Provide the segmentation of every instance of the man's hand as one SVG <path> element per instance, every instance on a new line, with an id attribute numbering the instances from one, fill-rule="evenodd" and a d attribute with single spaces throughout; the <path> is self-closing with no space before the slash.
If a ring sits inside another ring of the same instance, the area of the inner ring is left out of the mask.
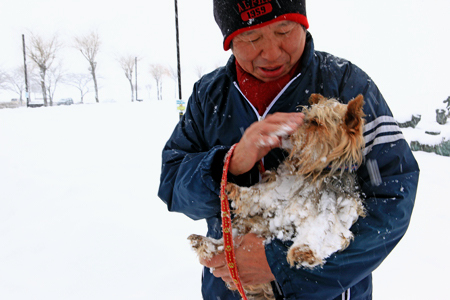
<path id="1" fill-rule="evenodd" d="M 271 271 L 266 258 L 264 244 L 264 238 L 259 237 L 256 235 L 251 233 L 241 237 L 238 237 L 235 242 L 235 255 L 239 276 L 243 285 L 251 285 L 268 283 L 274 280 L 275 278 Z M 214 256 L 209 260 L 200 259 L 200 263 L 205 266 L 212 269 L 214 276 L 220 278 L 231 286 L 234 286 L 233 280 L 230 275 L 227 265 L 225 255 L 224 253 Z"/>
<path id="2" fill-rule="evenodd" d="M 253 123 L 244 133 L 234 151 L 230 161 L 229 172 L 236 176 L 247 172 L 253 168 L 253 166 L 271 150 L 281 146 L 281 138 L 291 134 L 300 126 L 303 124 L 304 113 L 275 113 L 261 121 Z"/>

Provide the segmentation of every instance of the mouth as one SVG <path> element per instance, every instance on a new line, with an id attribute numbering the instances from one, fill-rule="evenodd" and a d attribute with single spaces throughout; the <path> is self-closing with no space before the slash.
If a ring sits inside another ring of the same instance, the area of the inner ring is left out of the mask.
<path id="1" fill-rule="evenodd" d="M 259 68 L 261 72 L 266 78 L 275 79 L 283 75 L 284 75 L 284 71 L 285 69 L 283 65 L 279 65 L 281 66 L 275 66 L 259 67 Z"/>
<path id="2" fill-rule="evenodd" d="M 261 67 L 262 70 L 269 72 L 271 72 L 281 69 L 281 66 L 277 66 L 275 67 Z"/>

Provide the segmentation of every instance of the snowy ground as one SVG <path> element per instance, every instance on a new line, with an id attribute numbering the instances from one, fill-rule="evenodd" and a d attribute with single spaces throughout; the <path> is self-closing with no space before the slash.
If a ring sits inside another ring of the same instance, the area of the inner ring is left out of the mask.
<path id="1" fill-rule="evenodd" d="M 76 105 L 66 107 L 0 109 L 0 299 L 14 300 L 23 299 L 121 299 L 200 299 L 200 280 L 201 270 L 194 253 L 190 250 L 186 237 L 192 233 L 205 233 L 205 221 L 194 222 L 180 214 L 170 213 L 156 195 L 159 181 L 161 149 L 179 118 L 174 104 L 168 101 L 154 101 L 145 103 Z M 447 188 L 450 166 L 450 158 L 422 152 L 415 152 L 421 168 L 420 183 L 416 205 L 410 229 L 400 244 L 374 274 L 374 300 L 421 299 L 447 299 L 446 285 L 447 271 L 450 267 L 448 260 L 450 218 L 445 215 L 450 207 Z M 418 132 L 407 129 L 404 134 L 409 139 Z"/>

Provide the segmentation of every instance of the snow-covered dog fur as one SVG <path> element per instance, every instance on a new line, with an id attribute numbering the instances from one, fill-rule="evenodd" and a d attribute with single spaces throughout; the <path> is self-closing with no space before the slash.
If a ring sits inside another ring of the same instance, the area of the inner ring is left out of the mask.
<path id="1" fill-rule="evenodd" d="M 364 208 L 359 193 L 355 172 L 363 160 L 362 149 L 364 145 L 363 130 L 364 123 L 363 96 L 359 95 L 347 104 L 340 103 L 334 99 L 327 99 L 320 95 L 314 93 L 310 99 L 311 107 L 302 109 L 305 114 L 304 124 L 290 136 L 283 140 L 283 148 L 288 151 L 289 155 L 276 171 L 269 171 L 264 174 L 262 182 L 248 188 L 229 183 L 226 188 L 235 216 L 233 220 L 233 236 L 255 233 L 265 238 L 267 242 L 275 238 L 293 242 L 287 253 L 287 260 L 291 266 L 313 268 L 324 264 L 330 255 L 347 247 L 353 238 L 350 228 L 359 217 L 364 215 Z M 223 241 L 192 234 L 189 238 L 192 246 L 199 256 L 207 259 L 223 251 Z M 250 299 L 274 299 L 271 287 L 267 285 L 244 287 Z"/>

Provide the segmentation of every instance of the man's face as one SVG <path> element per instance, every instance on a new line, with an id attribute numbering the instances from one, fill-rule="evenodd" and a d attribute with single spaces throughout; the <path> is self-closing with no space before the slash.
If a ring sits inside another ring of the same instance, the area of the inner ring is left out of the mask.
<path id="1" fill-rule="evenodd" d="M 286 21 L 278 21 L 260 28 L 244 32 L 236 36 L 232 41 L 232 50 L 235 57 L 242 68 L 255 77 L 265 82 L 276 80 L 287 74 L 302 56 L 305 45 L 306 33 L 299 23 L 284 20 Z"/>

